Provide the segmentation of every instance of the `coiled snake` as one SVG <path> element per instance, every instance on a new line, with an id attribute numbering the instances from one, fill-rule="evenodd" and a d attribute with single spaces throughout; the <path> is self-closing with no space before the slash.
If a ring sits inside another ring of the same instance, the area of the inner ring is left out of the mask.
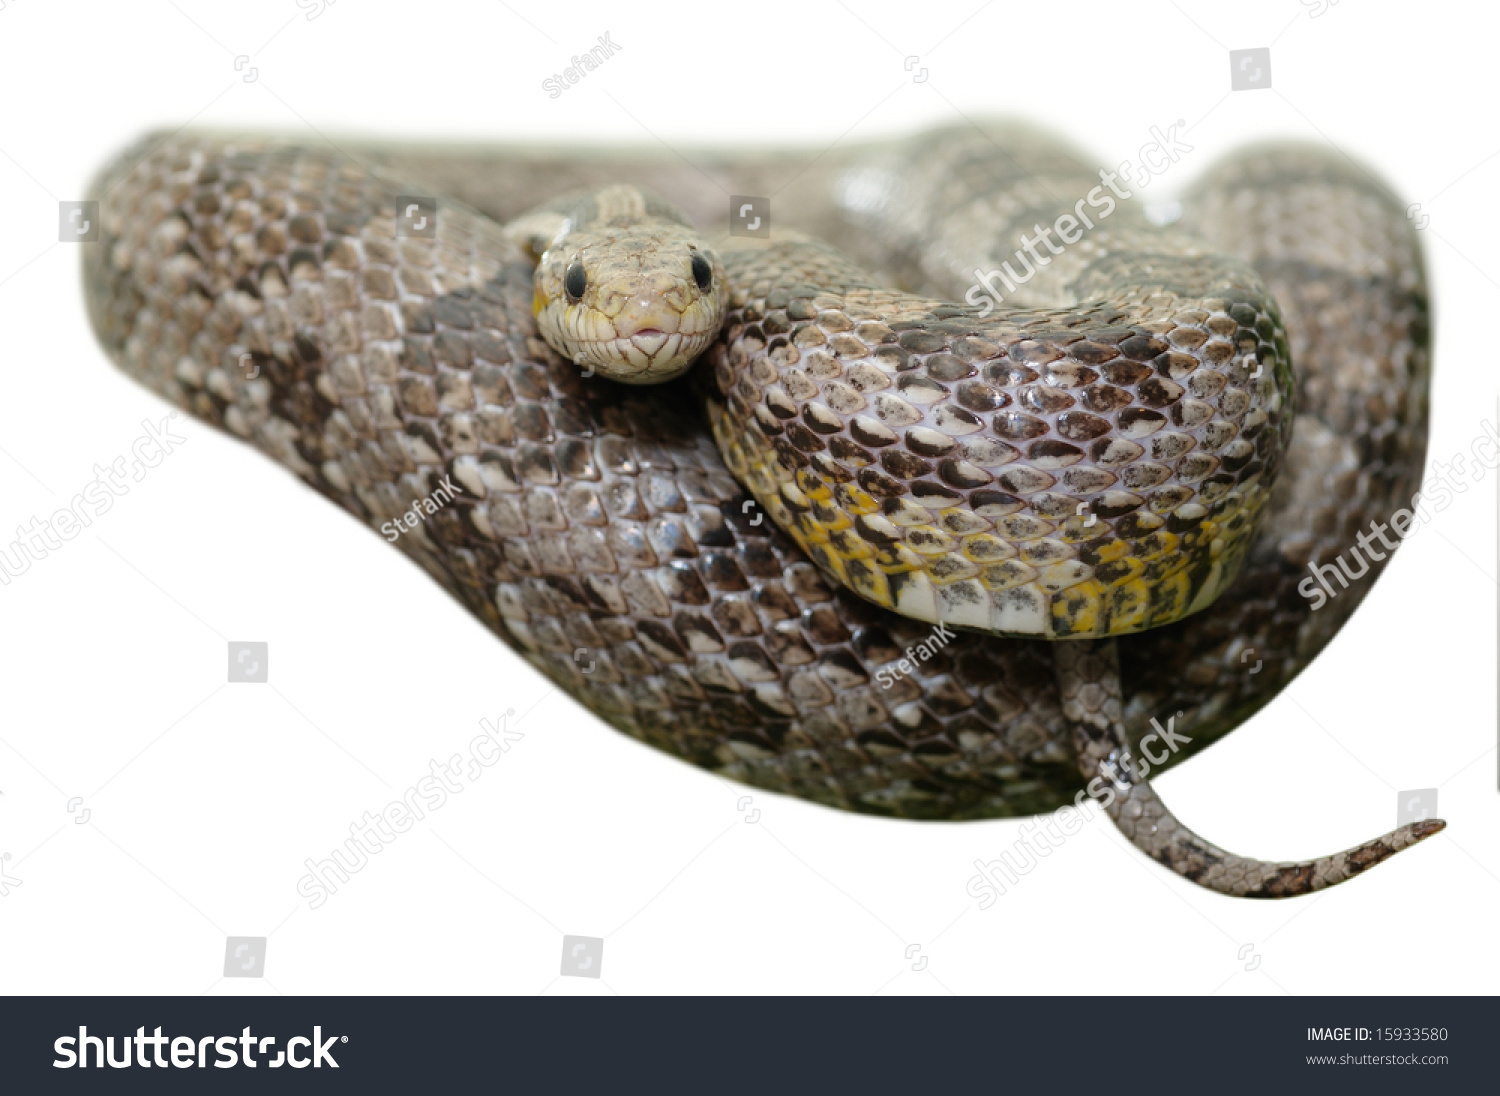
<path id="1" fill-rule="evenodd" d="M 1168 766 L 1246 720 L 1309 663 L 1355 609 L 1380 565 L 1315 607 L 1296 587 L 1413 496 L 1425 453 L 1429 367 L 1426 292 L 1419 249 L 1400 202 L 1358 165 L 1308 146 L 1254 148 L 1209 170 L 1184 202 L 1180 224 L 1158 229 L 1099 172 L 1029 130 L 990 126 L 934 130 L 902 142 L 823 155 L 699 153 L 693 164 L 629 151 L 606 157 L 518 150 L 306 149 L 269 140 L 182 134 L 142 141 L 100 175 L 102 240 L 85 251 L 85 286 L 94 329 L 120 367 L 189 412 L 246 439 L 375 529 L 449 482 L 460 495 L 399 538 L 397 545 L 532 664 L 620 731 L 736 780 L 845 809 L 924 819 L 970 819 L 1049 811 L 1088 789 L 1135 845 L 1181 875 L 1226 894 L 1279 898 L 1338 883 L 1443 827 L 1426 821 L 1320 860 L 1281 865 L 1235 857 L 1181 827 L 1146 782 L 1139 740 L 1166 721 L 1186 748 L 1151 765 Z M 658 255 L 608 249 L 611 226 L 688 221 L 635 184 L 665 194 L 705 223 L 721 223 L 724 192 L 780 192 L 771 240 L 710 240 L 668 227 Z M 398 195 L 440 194 L 435 235 L 398 235 Z M 677 371 L 707 345 L 696 369 L 657 387 L 622 386 L 591 367 L 614 360 L 649 382 Z M 562 318 L 623 270 L 634 279 L 599 316 Z M 977 298 L 972 279 L 1000 268 L 1004 300 Z M 579 185 L 597 188 L 582 204 L 554 197 Z M 704 325 L 717 306 L 729 313 L 718 339 Z"/>

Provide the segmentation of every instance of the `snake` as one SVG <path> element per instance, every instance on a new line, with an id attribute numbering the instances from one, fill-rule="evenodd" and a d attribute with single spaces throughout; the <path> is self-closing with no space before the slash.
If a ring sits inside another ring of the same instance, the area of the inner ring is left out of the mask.
<path id="1" fill-rule="evenodd" d="M 374 530 L 447 488 L 395 545 L 543 675 L 620 732 L 736 782 L 846 810 L 903 819 L 956 821 L 1025 816 L 1093 802 L 1140 851 L 1186 880 L 1227 896 L 1280 899 L 1337 885 L 1444 828 L 1441 819 L 1412 823 L 1341 853 L 1290 863 L 1236 856 L 1200 837 L 1168 811 L 1148 779 L 1217 740 L 1274 700 L 1348 622 L 1387 560 L 1346 567 L 1360 531 L 1413 501 L 1425 457 L 1431 363 L 1428 297 L 1421 248 L 1398 196 L 1368 168 L 1326 147 L 1285 142 L 1253 146 L 1213 164 L 1166 214 L 1048 134 L 988 120 L 833 151 L 308 145 L 267 135 L 152 133 L 118 154 L 94 180 L 102 234 L 83 251 L 84 294 L 95 335 L 119 368 L 176 406 L 252 445 Z M 775 219 L 761 234 L 734 231 L 738 195 L 773 194 Z M 436 198 L 435 224 L 423 234 L 402 230 L 409 195 Z M 1342 565 L 1338 588 L 1310 599 L 1308 578 Z"/>

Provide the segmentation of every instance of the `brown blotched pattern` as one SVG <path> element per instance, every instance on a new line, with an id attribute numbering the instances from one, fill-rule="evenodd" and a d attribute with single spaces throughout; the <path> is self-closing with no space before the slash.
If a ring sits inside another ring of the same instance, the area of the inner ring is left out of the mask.
<path id="1" fill-rule="evenodd" d="M 1068 309 L 1005 309 L 997 316 L 869 286 L 859 272 L 840 269 L 819 244 L 790 242 L 727 256 L 736 291 L 726 336 L 710 356 L 716 380 L 715 436 L 730 468 L 833 579 L 901 615 L 999 635 L 1060 637 L 1122 635 L 1173 622 L 1210 604 L 1236 576 L 1281 463 L 1292 425 L 1292 373 L 1278 311 L 1254 271 L 1185 237 L 1123 226 L 1124 213 L 1090 238 L 1091 260 L 1072 270 L 1066 296 L 1083 302 Z M 1171 263 L 1143 261 L 1152 248 L 1174 252 Z M 1031 293 L 1054 278 L 1043 269 Z"/>
<path id="2" fill-rule="evenodd" d="M 683 382 L 641 393 L 580 376 L 537 338 L 531 316 L 531 267 L 489 219 L 443 200 L 436 240 L 395 238 L 397 183 L 337 154 L 183 134 L 129 151 L 101 177 L 102 242 L 83 249 L 90 312 L 103 344 L 124 369 L 187 410 L 245 438 L 376 529 L 450 478 L 464 493 L 397 544 L 542 672 L 616 727 L 677 756 L 750 784 L 853 810 L 932 819 L 1027 814 L 1069 802 L 1081 785 L 1054 678 L 1053 643 L 960 635 L 885 689 L 875 678 L 931 630 L 834 588 L 747 498 L 710 442 L 694 392 Z M 1194 231 L 1256 263 L 1283 304 L 1301 393 L 1296 429 L 1267 518 L 1240 577 L 1207 611 L 1120 641 L 1127 733 L 1171 710 L 1199 749 L 1260 708 L 1320 650 L 1356 605 L 1370 577 L 1314 614 L 1294 589 L 1309 559 L 1328 561 L 1414 489 L 1425 439 L 1427 367 L 1424 295 L 1413 241 L 1400 234 L 1392 271 L 1351 269 L 1278 250 L 1333 192 L 1370 192 L 1362 177 L 1313 153 L 1295 152 L 1290 176 L 1247 191 L 1277 208 L 1276 222 L 1239 214 Z M 678 167 L 639 179 L 692 209 L 682 192 L 700 183 Z M 1233 202 L 1243 163 L 1210 182 L 1200 203 Z M 1334 259 L 1359 251 L 1335 235 L 1373 231 L 1342 221 L 1326 229 Z M 1379 223 L 1406 232 L 1399 202 L 1378 198 Z M 586 182 L 609 165 L 573 166 L 572 182 Z M 470 200 L 483 200 L 484 173 L 469 173 Z M 1240 656 L 1250 647 L 1264 668 L 1253 676 Z M 432 179 L 464 157 L 432 162 Z M 823 164 L 832 187 L 846 163 Z M 911 287 L 952 296 L 946 285 Z"/>

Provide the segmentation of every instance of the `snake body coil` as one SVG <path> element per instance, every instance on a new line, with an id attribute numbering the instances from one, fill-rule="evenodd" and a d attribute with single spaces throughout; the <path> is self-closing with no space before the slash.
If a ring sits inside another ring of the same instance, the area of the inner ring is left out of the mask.
<path id="1" fill-rule="evenodd" d="M 800 165 L 809 227 L 867 261 L 877 257 L 916 296 L 891 290 L 822 244 L 793 237 L 722 251 L 731 291 L 729 325 L 696 377 L 640 391 L 581 373 L 538 337 L 532 259 L 500 225 L 548 194 L 534 184 L 641 182 L 692 206 L 698 199 L 679 174 L 648 158 L 508 164 L 504 158 L 366 150 L 382 166 L 265 141 L 176 136 L 128 152 L 98 182 L 104 234 L 84 259 L 90 314 L 104 344 L 124 369 L 187 410 L 248 440 L 376 529 L 449 476 L 464 492 L 398 545 L 545 674 L 622 731 L 734 779 L 848 809 L 919 818 L 988 818 L 1051 809 L 1107 774 L 1109 813 L 1139 846 L 1183 875 L 1227 893 L 1278 897 L 1337 883 L 1442 825 L 1411 826 L 1335 858 L 1278 866 L 1232 857 L 1180 827 L 1138 774 L 1132 746 L 1154 717 L 1173 717 L 1198 749 L 1254 713 L 1310 661 L 1349 616 L 1379 567 L 1317 611 L 1295 590 L 1309 563 L 1330 564 L 1367 524 L 1410 500 L 1425 451 L 1428 364 L 1425 291 L 1419 252 L 1398 200 L 1358 169 L 1309 149 L 1259 149 L 1211 171 L 1186 203 L 1182 228 L 1160 234 L 1124 205 L 1027 279 L 995 317 L 959 304 L 973 271 L 1018 254 L 1026 232 L 1073 210 L 1098 182 L 1063 152 L 1025 132 L 944 132 Z M 396 236 L 399 177 L 464 196 L 486 213 L 444 200 L 435 239 Z M 772 159 L 721 168 L 749 178 Z M 701 425 L 705 399 L 724 459 Z M 1000 639 L 948 627 L 1036 637 Z"/>

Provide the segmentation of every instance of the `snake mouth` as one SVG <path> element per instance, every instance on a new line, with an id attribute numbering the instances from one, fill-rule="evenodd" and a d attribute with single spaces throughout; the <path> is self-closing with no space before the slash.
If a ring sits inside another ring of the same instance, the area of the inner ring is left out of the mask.
<path id="1" fill-rule="evenodd" d="M 623 303 L 609 320 L 615 338 L 660 337 L 681 332 L 685 319 L 676 308 L 657 292 L 638 292 Z"/>
<path id="2" fill-rule="evenodd" d="M 687 370 L 713 339 L 711 333 L 697 334 L 656 330 L 651 333 L 644 329 L 630 336 L 583 342 L 575 359 L 579 364 L 594 367 L 603 377 L 629 384 L 656 384 L 674 378 Z"/>

